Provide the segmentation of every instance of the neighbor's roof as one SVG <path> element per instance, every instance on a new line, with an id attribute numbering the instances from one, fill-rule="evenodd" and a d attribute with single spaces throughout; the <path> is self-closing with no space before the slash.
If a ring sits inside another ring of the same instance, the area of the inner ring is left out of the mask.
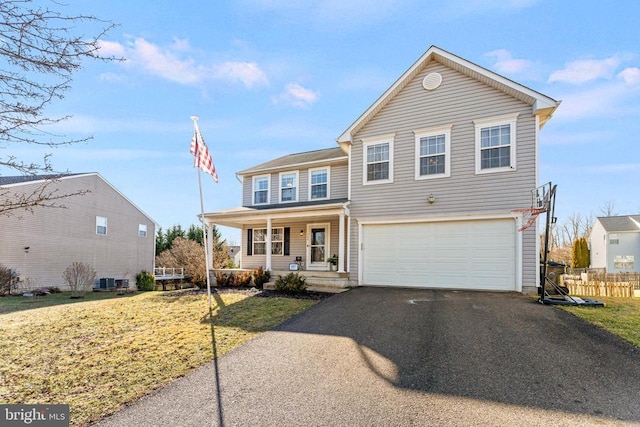
<path id="1" fill-rule="evenodd" d="M 27 183 L 38 181 L 53 180 L 72 176 L 81 175 L 86 175 L 86 173 L 66 173 L 64 174 L 35 175 L 8 176 L 0 176 L 0 185 L 9 185 Z"/>
<path id="2" fill-rule="evenodd" d="M 435 61 L 459 72 L 506 93 L 532 106 L 534 114 L 540 116 L 540 128 L 549 120 L 560 102 L 471 62 L 448 52 L 435 46 L 431 46 L 420 58 L 351 125 L 337 139 L 337 143 L 347 143 L 351 142 L 352 135 L 356 133 L 361 129 L 431 62 Z"/>
<path id="3" fill-rule="evenodd" d="M 627 232 L 640 231 L 640 215 L 627 215 L 625 216 L 621 216 L 599 217 L 597 218 L 607 232 Z"/>
<path id="4" fill-rule="evenodd" d="M 340 147 L 312 151 L 287 155 L 238 172 L 237 175 L 245 175 L 274 170 L 304 166 L 309 166 L 315 163 L 321 163 L 343 159 L 347 161 L 347 155 Z"/>

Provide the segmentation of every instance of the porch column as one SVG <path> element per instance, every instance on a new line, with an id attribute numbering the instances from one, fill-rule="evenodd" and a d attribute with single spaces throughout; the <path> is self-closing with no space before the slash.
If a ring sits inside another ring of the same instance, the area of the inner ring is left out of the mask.
<path id="1" fill-rule="evenodd" d="M 265 270 L 272 270 L 272 249 L 271 251 L 272 243 L 272 219 L 268 217 L 267 221 L 267 225 L 266 246 L 265 250 L 266 254 L 266 263 Z"/>
<path id="2" fill-rule="evenodd" d="M 345 273 L 345 252 L 344 248 L 345 244 L 345 214 L 340 212 L 339 219 L 339 237 L 338 246 L 339 244 L 338 251 L 338 273 Z"/>
<path id="3" fill-rule="evenodd" d="M 207 266 L 211 269 L 213 269 L 213 243 L 212 239 L 213 229 L 213 224 L 207 222 L 206 227 L 206 237 L 205 241 L 207 246 L 208 262 Z"/>

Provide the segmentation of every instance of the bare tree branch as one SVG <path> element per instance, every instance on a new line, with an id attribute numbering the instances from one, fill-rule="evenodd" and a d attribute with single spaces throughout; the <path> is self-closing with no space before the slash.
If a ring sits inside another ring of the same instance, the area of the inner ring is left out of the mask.
<path id="1" fill-rule="evenodd" d="M 56 135 L 46 131 L 47 126 L 66 120 L 70 116 L 49 117 L 45 110 L 54 101 L 62 98 L 71 85 L 74 73 L 80 70 L 85 60 L 113 61 L 122 59 L 109 56 L 101 56 L 99 52 L 101 39 L 116 25 L 101 20 L 91 15 L 79 14 L 65 14 L 61 10 L 66 6 L 55 1 L 11 0 L 0 0 L 0 154 L 14 144 L 33 144 L 53 147 L 87 141 L 90 137 L 75 139 L 62 135 Z M 55 205 L 55 201 L 68 196 L 78 194 L 63 195 L 41 189 L 28 197 L 12 199 L 10 190 L 0 188 L 0 214 L 30 207 Z M 9 153 L 0 156 L 0 176 L 50 174 L 55 173 L 50 161 L 50 154 L 45 155 L 41 164 L 24 162 Z M 91 35 L 82 34 L 83 30 L 98 26 Z"/>

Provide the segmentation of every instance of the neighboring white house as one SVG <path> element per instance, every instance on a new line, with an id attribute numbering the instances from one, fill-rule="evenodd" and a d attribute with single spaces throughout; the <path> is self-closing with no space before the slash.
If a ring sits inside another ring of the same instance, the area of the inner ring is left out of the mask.
<path id="1" fill-rule="evenodd" d="M 607 273 L 626 272 L 640 272 L 640 215 L 598 217 L 592 229 L 590 237 L 591 268 L 605 268 Z"/>
<path id="2" fill-rule="evenodd" d="M 242 182 L 242 207 L 204 214 L 209 226 L 216 224 L 238 228 L 242 233 L 244 268 L 263 267 L 272 270 L 288 270 L 293 263 L 301 264 L 306 277 L 331 275 L 329 260 L 337 258 L 336 276 L 347 280 L 335 286 L 387 286 L 499 290 L 535 293 L 539 282 L 539 243 L 537 226 L 518 233 L 523 216 L 513 210 L 531 206 L 531 190 L 538 188 L 540 131 L 560 102 L 439 48 L 432 46 L 387 90 L 337 138 L 337 147 L 280 157 L 237 173 Z"/>
<path id="3" fill-rule="evenodd" d="M 0 264 L 17 271 L 24 287 L 34 287 L 56 286 L 64 290 L 66 286 L 62 277 L 64 271 L 72 262 L 82 262 L 91 265 L 97 274 L 97 279 L 104 278 L 119 280 L 128 280 L 131 287 L 135 284 L 135 276 L 143 270 L 154 272 L 156 223 L 121 193 L 97 173 L 58 175 L 53 182 L 51 176 L 30 177 L 0 177 L 0 190 L 5 196 L 36 191 L 49 181 L 47 191 L 55 190 L 57 194 L 70 194 L 88 190 L 86 194 L 64 198 L 58 202 L 66 208 L 36 207 L 32 212 L 24 211 L 8 216 L 0 216 Z"/>

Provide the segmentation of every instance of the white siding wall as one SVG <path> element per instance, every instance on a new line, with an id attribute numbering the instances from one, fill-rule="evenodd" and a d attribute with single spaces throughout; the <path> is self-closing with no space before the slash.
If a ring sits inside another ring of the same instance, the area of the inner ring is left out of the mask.
<path id="1" fill-rule="evenodd" d="M 129 279 L 132 286 L 136 275 L 142 270 L 153 271 L 155 252 L 155 226 L 153 222 L 103 180 L 95 175 L 63 179 L 57 184 L 60 194 L 66 194 L 81 190 L 90 190 L 88 194 L 65 199 L 60 202 L 68 208 L 36 208 L 33 214 L 21 211 L 20 216 L 0 216 L 0 263 L 8 267 L 17 269 L 22 278 L 27 278 L 36 286 L 56 286 L 64 288 L 63 271 L 74 261 L 89 263 L 97 271 L 97 277 L 112 277 L 118 279 Z M 106 217 L 108 221 L 107 235 L 96 235 L 96 216 Z M 138 224 L 147 224 L 147 237 L 138 237 Z M 30 184 L 16 188 L 32 189 L 38 184 Z M 28 253 L 23 249 L 29 247 Z"/>
<path id="2" fill-rule="evenodd" d="M 364 127 L 354 136 L 352 149 L 351 238 L 351 273 L 358 271 L 358 235 L 357 218 L 374 216 L 417 215 L 453 215 L 474 212 L 503 212 L 530 206 L 530 190 L 536 187 L 536 161 L 535 130 L 536 122 L 531 106 L 438 63 L 431 63 Z M 473 121 L 516 112 L 520 113 L 517 123 L 516 161 L 517 171 L 475 175 L 475 127 Z M 451 125 L 451 176 L 447 178 L 423 180 L 415 180 L 414 164 L 415 160 L 414 131 L 424 128 Z M 394 162 L 393 184 L 363 185 L 363 160 L 362 139 L 384 135 L 395 133 L 393 158 Z M 524 251 L 523 286 L 536 286 L 537 261 L 535 227 L 524 232 Z M 422 80 L 430 72 L 439 72 L 443 78 L 441 86 L 431 93 L 423 89 Z M 428 194 L 434 194 L 437 200 L 432 206 L 427 203 Z"/>

